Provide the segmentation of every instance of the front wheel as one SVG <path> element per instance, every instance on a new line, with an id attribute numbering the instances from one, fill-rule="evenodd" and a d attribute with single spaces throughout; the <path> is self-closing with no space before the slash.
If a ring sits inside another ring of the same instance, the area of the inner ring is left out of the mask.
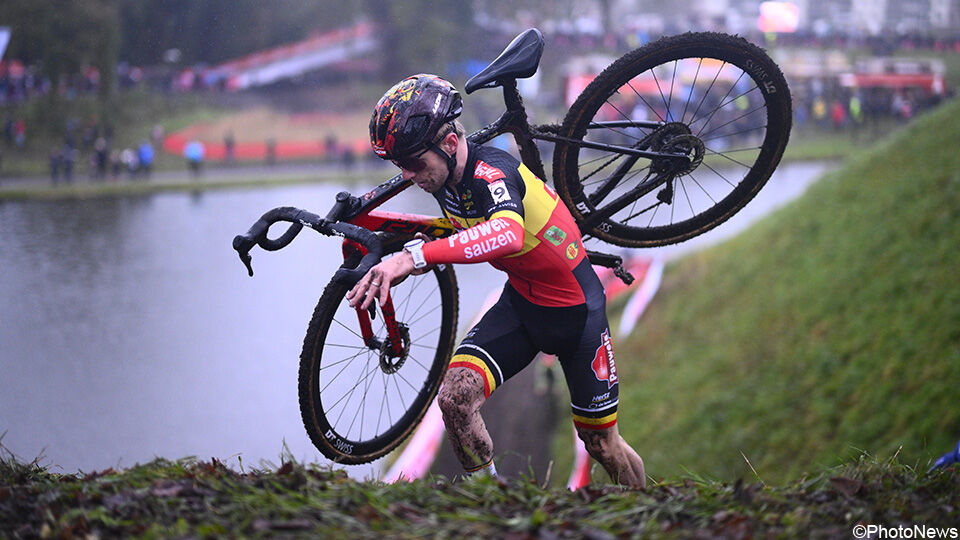
<path id="1" fill-rule="evenodd" d="M 445 265 L 419 276 L 411 276 L 391 289 L 391 296 L 402 341 L 399 355 L 391 351 L 384 315 L 375 300 L 376 312 L 371 321 L 368 312 L 359 313 L 348 305 L 344 297 L 349 288 L 336 282 L 329 283 L 317 305 L 306 335 L 300 361 L 299 382 L 299 398 L 303 423 L 312 442 L 326 457 L 338 463 L 359 464 L 377 459 L 397 447 L 412 431 L 422 418 L 437 393 L 453 349 L 457 323 L 458 289 L 452 266 Z M 371 338 L 364 339 L 360 321 L 364 316 L 370 323 Z"/>
<path id="2" fill-rule="evenodd" d="M 626 54 L 603 71 L 583 91 L 568 112 L 559 132 L 562 141 L 555 148 L 553 170 L 556 190 L 572 212 L 583 233 L 624 247 L 651 247 L 679 242 L 703 233 L 723 223 L 752 199 L 774 171 L 787 143 L 791 126 L 791 101 L 789 88 L 778 66 L 760 48 L 739 37 L 709 32 L 666 37 Z"/>

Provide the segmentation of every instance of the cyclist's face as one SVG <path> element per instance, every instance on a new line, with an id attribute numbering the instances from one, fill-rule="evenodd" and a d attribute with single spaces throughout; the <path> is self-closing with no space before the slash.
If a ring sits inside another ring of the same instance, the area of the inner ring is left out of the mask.
<path id="1" fill-rule="evenodd" d="M 427 151 L 418 156 L 399 161 L 393 163 L 401 168 L 402 177 L 406 180 L 411 180 L 419 187 L 429 193 L 434 193 L 440 190 L 444 185 L 447 175 L 446 163 L 435 152 Z"/>

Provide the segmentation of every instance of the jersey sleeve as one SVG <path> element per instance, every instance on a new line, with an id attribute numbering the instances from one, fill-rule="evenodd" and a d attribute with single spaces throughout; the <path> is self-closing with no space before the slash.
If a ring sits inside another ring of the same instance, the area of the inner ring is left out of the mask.
<path id="1" fill-rule="evenodd" d="M 518 214 L 509 210 L 503 210 L 492 215 L 491 219 L 443 239 L 433 241 L 424 245 L 423 251 L 425 260 L 429 264 L 464 263 L 474 263 L 485 262 L 518 252 L 523 248 L 524 238 L 524 229 L 522 219 Z"/>

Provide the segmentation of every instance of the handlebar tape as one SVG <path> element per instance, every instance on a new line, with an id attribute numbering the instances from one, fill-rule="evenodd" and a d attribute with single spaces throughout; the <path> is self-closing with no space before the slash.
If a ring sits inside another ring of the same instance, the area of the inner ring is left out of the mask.
<path id="1" fill-rule="evenodd" d="M 335 281 L 351 286 L 357 282 L 371 267 L 380 261 L 383 249 L 379 237 L 371 231 L 352 224 L 340 222 L 329 222 L 310 212 L 292 207 L 279 207 L 266 212 L 245 234 L 236 236 L 233 241 L 233 246 L 253 276 L 249 252 L 255 244 L 268 251 L 276 251 L 288 245 L 299 233 L 305 225 L 323 234 L 343 236 L 362 245 L 368 253 L 363 257 L 356 268 L 341 267 L 334 276 Z M 278 221 L 286 221 L 292 223 L 280 237 L 274 239 L 267 238 L 267 233 L 270 227 Z"/>

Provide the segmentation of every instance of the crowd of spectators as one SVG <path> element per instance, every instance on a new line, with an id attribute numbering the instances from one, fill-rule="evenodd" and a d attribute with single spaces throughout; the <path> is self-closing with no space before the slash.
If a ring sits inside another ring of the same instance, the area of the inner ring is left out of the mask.
<path id="1" fill-rule="evenodd" d="M 86 173 L 91 180 L 102 181 L 108 179 L 118 179 L 125 176 L 132 179 L 148 179 L 151 173 L 155 162 L 156 147 L 161 144 L 163 135 L 162 128 L 156 127 L 149 136 L 141 140 L 137 145 L 122 148 L 115 146 L 112 125 L 94 119 L 81 126 L 76 119 L 69 119 L 62 144 L 52 148 L 49 154 L 49 172 L 53 183 L 73 181 L 78 168 L 86 164 Z"/>
<path id="2" fill-rule="evenodd" d="M 0 105 L 16 105 L 34 97 L 45 95 L 52 91 L 54 85 L 49 78 L 43 75 L 37 66 L 26 66 L 18 60 L 0 61 Z M 100 90 L 101 78 L 100 71 L 91 66 L 86 66 L 78 73 L 61 79 L 57 86 L 59 93 L 69 99 L 79 95 L 94 94 Z M 123 63 L 117 65 L 117 82 L 121 89 L 133 87 L 141 83 L 144 77 L 142 68 Z"/>
<path id="3" fill-rule="evenodd" d="M 832 84 L 825 84 L 823 80 L 814 79 L 797 84 L 796 80 L 792 83 L 794 119 L 794 126 L 798 129 L 811 128 L 841 132 L 845 131 L 857 134 L 863 127 L 875 132 L 892 123 L 905 123 L 921 112 L 931 108 L 954 94 L 949 91 L 943 96 L 930 93 L 920 88 L 847 88 Z"/>

